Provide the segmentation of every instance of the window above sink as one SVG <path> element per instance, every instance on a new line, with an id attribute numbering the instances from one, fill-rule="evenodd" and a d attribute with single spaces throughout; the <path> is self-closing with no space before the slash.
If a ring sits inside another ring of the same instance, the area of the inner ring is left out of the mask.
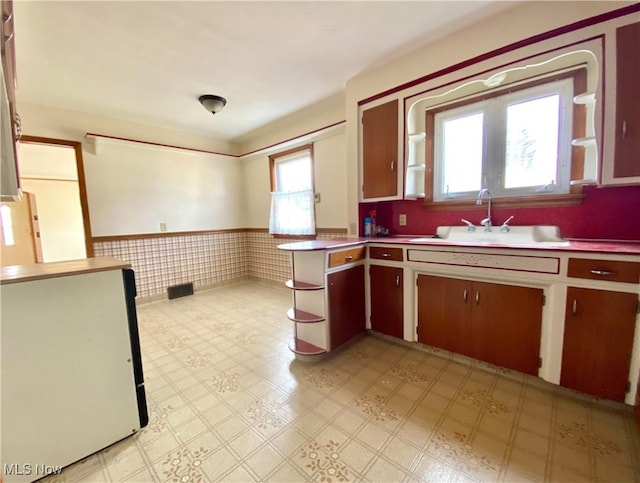
<path id="1" fill-rule="evenodd" d="M 419 93 L 405 97 L 407 153 L 406 198 L 425 198 L 425 205 L 431 209 L 446 209 L 435 205 L 463 204 L 474 199 L 480 189 L 489 187 L 501 206 L 527 206 L 532 203 L 556 205 L 579 204 L 582 198 L 581 184 L 596 183 L 598 168 L 598 145 L 601 128 L 601 107 L 597 101 L 601 98 L 601 71 L 602 45 L 599 41 L 590 40 L 537 53 L 533 51 L 512 53 L 509 59 L 497 58 L 474 65 L 475 74 L 468 67 L 442 78 L 426 82 Z"/>

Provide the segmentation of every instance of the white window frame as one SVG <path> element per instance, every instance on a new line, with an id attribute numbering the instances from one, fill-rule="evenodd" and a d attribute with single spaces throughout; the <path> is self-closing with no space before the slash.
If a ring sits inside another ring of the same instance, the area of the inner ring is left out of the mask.
<path id="1" fill-rule="evenodd" d="M 494 97 L 436 113 L 434 117 L 434 175 L 433 198 L 436 202 L 453 200 L 474 199 L 479 190 L 465 192 L 447 193 L 444 184 L 444 174 L 442 145 L 443 135 L 443 124 L 448 120 L 481 111 L 484 113 L 482 161 L 482 173 L 479 188 L 489 188 L 494 198 L 565 194 L 570 192 L 571 162 L 572 152 L 573 79 L 569 77 Z M 560 95 L 559 119 L 558 158 L 555 183 L 551 184 L 507 189 L 504 182 L 506 146 L 506 109 L 510 103 L 544 97 L 556 93 Z"/>
<path id="2" fill-rule="evenodd" d="M 271 207 L 269 225 L 269 233 L 274 235 L 309 236 L 316 236 L 315 215 L 314 180 L 314 170 L 313 149 L 312 144 L 270 156 L 270 163 L 272 188 L 271 197 Z M 309 177 L 310 185 L 295 191 L 285 191 L 281 189 L 282 182 L 279 178 L 280 174 L 279 165 L 299 160 L 308 157 L 310 169 Z M 306 214 L 302 214 L 299 210 L 295 210 L 295 216 L 291 216 L 290 205 L 306 207 Z"/>

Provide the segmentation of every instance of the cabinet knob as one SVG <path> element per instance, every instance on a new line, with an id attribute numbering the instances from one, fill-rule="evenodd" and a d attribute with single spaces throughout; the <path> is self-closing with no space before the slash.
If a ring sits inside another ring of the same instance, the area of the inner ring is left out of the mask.
<path id="1" fill-rule="evenodd" d="M 477 291 L 476 294 L 475 298 L 476 304 L 477 305 L 479 305 L 479 299 L 480 299 L 479 295 L 479 291 Z"/>
<path id="2" fill-rule="evenodd" d="M 577 301 L 575 298 L 573 301 L 572 307 L 572 311 L 573 315 L 577 315 Z"/>
<path id="3" fill-rule="evenodd" d="M 383 253 L 380 255 L 384 258 L 387 258 L 391 256 L 389 253 Z"/>
<path id="4" fill-rule="evenodd" d="M 354 258 L 353 257 L 352 255 L 348 255 L 346 256 L 345 257 L 345 261 L 350 261 Z"/>
<path id="5" fill-rule="evenodd" d="M 467 298 L 468 294 L 466 288 L 463 293 L 463 298 L 465 303 L 467 302 Z"/>

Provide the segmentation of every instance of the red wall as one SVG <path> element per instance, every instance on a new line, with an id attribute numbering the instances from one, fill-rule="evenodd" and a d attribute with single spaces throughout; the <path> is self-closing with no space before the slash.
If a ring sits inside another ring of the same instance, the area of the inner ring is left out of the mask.
<path id="1" fill-rule="evenodd" d="M 569 238 L 628 240 L 640 241 L 640 186 L 610 187 L 601 188 L 590 186 L 584 188 L 585 197 L 579 206 L 553 208 L 492 209 L 492 218 L 494 225 L 499 225 L 510 216 L 515 216 L 510 225 L 556 225 L 560 227 L 562 236 Z M 478 225 L 481 219 L 486 216 L 486 199 L 478 209 L 450 211 L 428 211 L 423 206 L 423 199 L 367 203 L 361 203 L 359 207 L 360 217 L 360 235 L 363 230 L 362 226 L 364 218 L 374 208 L 377 214 L 376 222 L 389 229 L 392 235 L 429 235 L 435 233 L 436 226 L 461 225 L 460 219 L 465 218 Z M 397 216 L 402 213 L 407 214 L 407 226 L 399 226 Z"/>

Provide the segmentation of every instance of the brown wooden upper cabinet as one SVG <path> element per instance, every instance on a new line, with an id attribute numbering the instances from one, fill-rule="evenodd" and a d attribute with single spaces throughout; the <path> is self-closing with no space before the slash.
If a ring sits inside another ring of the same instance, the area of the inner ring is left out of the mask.
<path id="1" fill-rule="evenodd" d="M 394 197 L 398 196 L 398 188 L 399 164 L 403 161 L 398 158 L 398 99 L 364 110 L 362 114 L 362 147 L 363 199 Z"/>
<path id="2" fill-rule="evenodd" d="M 636 176 L 640 176 L 640 95 L 637 85 L 640 74 L 640 22 L 620 27 L 616 30 L 616 115 L 614 177 L 618 178 Z"/>

